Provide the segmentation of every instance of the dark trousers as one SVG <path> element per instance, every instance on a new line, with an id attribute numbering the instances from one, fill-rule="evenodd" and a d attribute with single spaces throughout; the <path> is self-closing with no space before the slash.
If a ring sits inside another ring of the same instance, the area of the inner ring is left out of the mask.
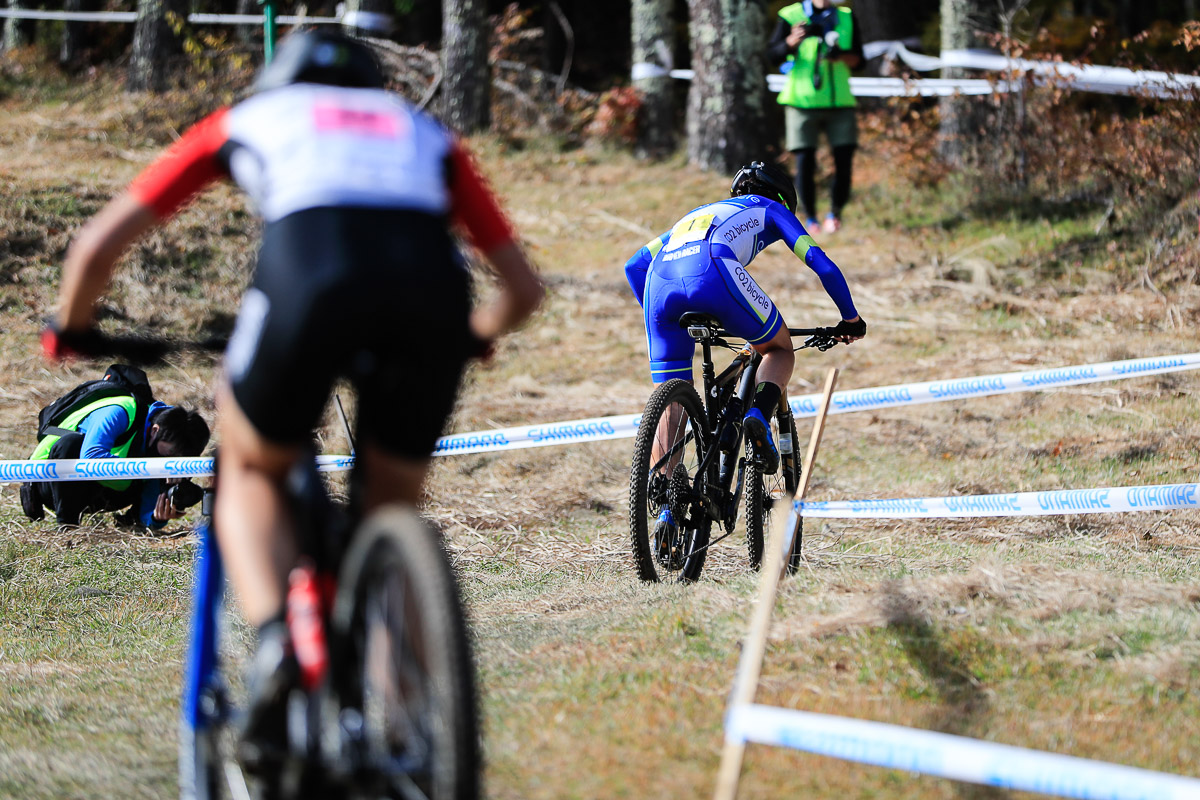
<path id="1" fill-rule="evenodd" d="M 136 501 L 136 483 L 128 490 L 119 492 L 92 481 L 55 481 L 30 484 L 33 501 L 53 510 L 60 525 L 78 525 L 83 513 L 103 511 L 117 511 L 130 506 Z M 83 438 L 82 433 L 71 433 L 61 437 L 52 447 L 48 457 L 52 459 L 78 459 L 80 455 Z"/>
<path id="2" fill-rule="evenodd" d="M 849 144 L 833 147 L 834 173 L 831 189 L 831 214 L 839 218 L 843 208 L 849 200 L 851 190 L 853 157 L 857 145 Z M 805 148 L 796 151 L 796 185 L 800 201 L 807 219 L 817 219 L 816 192 L 816 148 Z"/>

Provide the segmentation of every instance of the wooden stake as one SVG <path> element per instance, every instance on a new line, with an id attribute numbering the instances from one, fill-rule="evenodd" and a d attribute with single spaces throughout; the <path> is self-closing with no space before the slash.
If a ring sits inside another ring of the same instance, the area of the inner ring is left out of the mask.
<path id="1" fill-rule="evenodd" d="M 788 504 L 788 513 L 776 521 L 774 534 L 769 541 L 767 560 L 763 567 L 758 598 L 742 653 L 729 709 L 752 703 L 756 694 L 765 650 L 765 643 L 779 583 L 784 573 L 800 521 L 793 502 Z M 838 373 L 837 368 L 831 368 L 828 373 L 802 470 L 801 480 L 793 501 L 802 500 L 806 493 Z M 714 800 L 732 800 L 736 797 L 745 747 L 744 742 L 725 741 Z"/>

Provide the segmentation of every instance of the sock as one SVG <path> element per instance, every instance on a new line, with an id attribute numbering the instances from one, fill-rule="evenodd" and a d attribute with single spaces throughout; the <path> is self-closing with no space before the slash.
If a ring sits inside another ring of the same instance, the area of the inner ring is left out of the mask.
<path id="1" fill-rule="evenodd" d="M 776 384 L 766 381 L 757 384 L 752 406 L 760 411 L 765 419 L 769 420 L 771 416 L 775 411 L 782 394 L 781 388 Z"/>
<path id="2" fill-rule="evenodd" d="M 266 619 L 261 625 L 257 626 L 256 632 L 257 632 L 258 641 L 262 641 L 266 633 L 279 626 L 283 626 L 286 629 L 287 620 L 286 615 L 286 605 L 275 614 Z"/>

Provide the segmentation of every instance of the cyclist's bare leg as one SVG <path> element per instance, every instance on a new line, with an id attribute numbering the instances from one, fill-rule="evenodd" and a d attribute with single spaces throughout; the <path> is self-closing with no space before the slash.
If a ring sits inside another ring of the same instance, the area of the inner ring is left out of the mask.
<path id="1" fill-rule="evenodd" d="M 237 404 L 228 385 L 224 384 L 219 390 L 218 405 L 222 434 L 216 498 L 215 523 L 221 554 L 232 585 L 248 621 L 258 627 L 281 612 L 285 603 L 287 577 L 297 558 L 293 526 L 286 500 L 285 481 L 290 469 L 303 454 L 303 448 L 272 443 L 261 436 Z"/>
<path id="2" fill-rule="evenodd" d="M 375 446 L 363 444 L 356 453 L 362 460 L 365 511 L 370 511 L 387 504 L 400 503 L 416 507 L 421 499 L 425 478 L 428 472 L 430 460 L 399 457 L 389 454 Z"/>
<path id="3" fill-rule="evenodd" d="M 651 451 L 652 462 L 657 464 L 670 449 L 686 435 L 687 415 L 684 409 L 675 403 L 667 407 L 667 412 L 659 421 Z M 675 453 L 662 469 L 663 474 L 670 475 L 682 456 L 682 450 Z"/>
<path id="4" fill-rule="evenodd" d="M 786 388 L 794 369 L 795 357 L 791 338 L 785 323 L 771 339 L 764 343 L 753 345 L 754 349 L 763 356 L 757 374 L 757 381 L 773 383 L 782 390 Z"/>

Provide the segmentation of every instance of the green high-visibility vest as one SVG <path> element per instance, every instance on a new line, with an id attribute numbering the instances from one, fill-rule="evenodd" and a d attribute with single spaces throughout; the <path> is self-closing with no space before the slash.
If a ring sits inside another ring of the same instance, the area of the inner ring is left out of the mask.
<path id="1" fill-rule="evenodd" d="M 825 46 L 819 36 L 809 36 L 800 43 L 797 53 L 788 57 L 793 66 L 787 74 L 784 87 L 778 96 L 778 103 L 803 108 L 848 108 L 857 106 L 850 88 L 850 68 L 841 61 L 831 62 L 822 57 L 820 67 L 822 80 L 820 88 L 814 88 L 813 80 L 819 49 Z M 854 32 L 851 11 L 845 8 L 837 8 L 837 30 L 839 37 L 838 49 L 849 49 L 853 41 Z M 803 3 L 796 3 L 782 8 L 778 15 L 790 25 L 807 24 L 811 19 L 803 12 Z"/>
<path id="2" fill-rule="evenodd" d="M 127 432 L 133 426 L 137 417 L 137 401 L 132 397 L 115 396 L 98 400 L 81 408 L 69 415 L 56 427 L 69 431 L 77 431 L 78 426 L 86 416 L 102 408 L 110 406 L 119 406 L 126 412 L 128 420 Z M 47 460 L 51 449 L 61 436 L 51 434 L 44 437 L 38 444 L 29 460 Z M 127 456 L 132 443 L 136 435 L 121 438 L 125 440 L 110 450 L 114 458 L 123 458 Z M 101 486 L 122 492 L 130 486 L 131 481 L 125 480 L 100 481 Z"/>

